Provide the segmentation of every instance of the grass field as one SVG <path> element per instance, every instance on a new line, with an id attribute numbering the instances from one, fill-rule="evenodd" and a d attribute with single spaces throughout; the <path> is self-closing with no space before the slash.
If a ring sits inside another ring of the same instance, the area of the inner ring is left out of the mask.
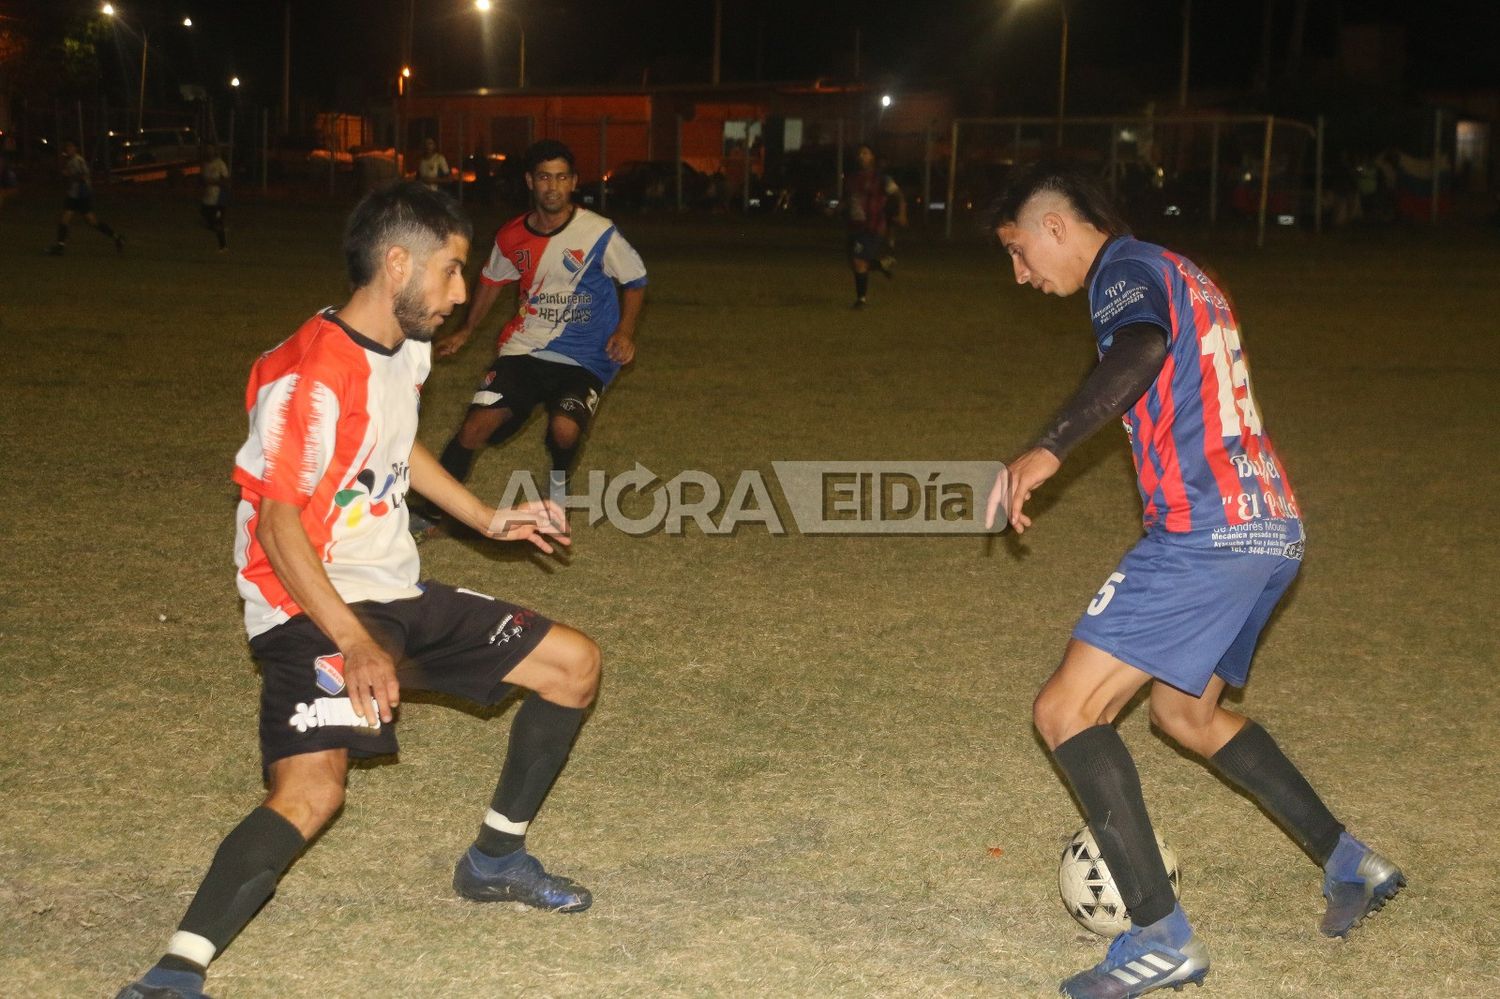
<path id="1" fill-rule="evenodd" d="M 451 864 L 473 836 L 496 780 L 510 720 L 421 699 L 403 707 L 401 763 L 356 770 L 345 812 L 289 873 L 274 900 L 212 968 L 216 996 L 1042 996 L 1103 951 L 1062 912 L 1054 882 L 1059 848 L 1081 820 L 1030 730 L 1030 702 L 1078 613 L 1140 529 L 1124 436 L 1110 429 L 1079 451 L 1040 503 L 1024 543 L 964 537 L 774 537 L 752 525 L 727 538 L 580 529 L 565 561 L 447 537 L 423 547 L 425 573 L 531 604 L 594 635 L 605 651 L 605 687 L 564 774 L 530 835 L 536 853 L 594 889 L 594 909 L 568 918 L 472 905 L 451 895 Z M 337 236 L 345 206 L 237 206 L 228 256 L 215 255 L 190 197 L 102 192 L 101 209 L 131 241 L 123 257 L 82 226 L 64 259 L 42 257 L 53 224 L 51 197 L 8 205 L 0 217 L 0 334 L 3 338 L 0 624 L 0 795 L 0 990 L 7 996 L 107 996 L 157 957 L 223 834 L 258 801 L 257 690 L 232 579 L 233 456 L 244 435 L 243 388 L 250 361 L 344 291 Z M 1402 864 L 1412 884 L 1391 907 L 1343 944 L 1318 937 L 1319 872 L 1250 804 L 1151 733 L 1139 707 L 1122 721 L 1158 825 L 1182 858 L 1185 903 L 1213 952 L 1210 996 L 1500 996 L 1494 820 L 1500 809 L 1494 520 L 1500 470 L 1485 430 L 1496 416 L 1495 232 L 1372 230 L 1314 238 L 1279 231 L 1264 252 L 1237 234 L 1178 240 L 1235 294 L 1264 414 L 1308 516 L 1310 543 L 1303 576 L 1266 635 L 1242 706 L 1277 736 L 1349 826 Z M 691 467 L 733 478 L 781 459 L 996 459 L 1019 450 L 1092 362 L 1085 306 L 1014 287 L 1005 260 L 976 241 L 911 241 L 895 283 L 875 282 L 869 311 L 852 315 L 836 230 L 814 225 L 621 219 L 652 271 L 637 363 L 607 394 L 583 465 L 620 473 L 639 462 L 665 477 Z M 454 426 L 488 349 L 477 341 L 428 381 L 422 438 L 436 450 Z M 494 494 L 514 467 L 545 467 L 537 426 L 478 464 L 475 489 Z"/>

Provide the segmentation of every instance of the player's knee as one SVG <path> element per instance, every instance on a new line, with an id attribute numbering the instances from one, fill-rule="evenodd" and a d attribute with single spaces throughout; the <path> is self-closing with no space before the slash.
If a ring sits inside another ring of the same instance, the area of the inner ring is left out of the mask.
<path id="1" fill-rule="evenodd" d="M 1038 694 L 1033 703 L 1032 712 L 1033 724 L 1049 748 L 1054 748 L 1071 735 L 1069 721 L 1075 713 L 1070 705 L 1050 686 L 1046 686 Z"/>
<path id="2" fill-rule="evenodd" d="M 1204 741 L 1208 726 L 1208 719 L 1200 718 L 1196 715 L 1159 704 L 1153 698 L 1150 704 L 1149 711 L 1150 722 L 1159 731 L 1188 750 L 1202 754 L 1201 745 Z"/>
<path id="3" fill-rule="evenodd" d="M 330 779 L 303 779 L 294 784 L 275 789 L 267 800 L 267 805 L 283 816 L 309 838 L 331 820 L 343 806 L 345 799 L 345 789 L 343 781 Z"/>
<path id="4" fill-rule="evenodd" d="M 575 707 L 585 707 L 592 703 L 598 689 L 603 655 L 598 645 L 585 634 L 570 629 L 558 660 L 560 677 L 556 688 L 549 699 Z"/>
<path id="5" fill-rule="evenodd" d="M 503 414 L 495 410 L 475 409 L 468 413 L 456 436 L 461 446 L 471 450 L 477 450 L 486 444 L 490 436 L 503 421 Z"/>
<path id="6" fill-rule="evenodd" d="M 548 436 L 548 445 L 553 448 L 566 449 L 573 448 L 578 444 L 581 434 L 581 427 L 571 420 L 558 418 L 552 420 L 549 425 Z"/>

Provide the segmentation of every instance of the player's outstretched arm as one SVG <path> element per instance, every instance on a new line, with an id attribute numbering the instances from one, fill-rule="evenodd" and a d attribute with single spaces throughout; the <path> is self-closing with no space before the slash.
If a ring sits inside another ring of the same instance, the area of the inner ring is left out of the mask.
<path id="1" fill-rule="evenodd" d="M 449 514 L 485 536 L 498 540 L 527 541 L 549 554 L 553 552 L 552 541 L 568 546 L 570 542 L 564 509 L 551 500 L 525 503 L 513 508 L 497 509 L 484 503 L 449 473 L 422 444 L 413 445 L 410 463 L 412 487 Z"/>
<path id="2" fill-rule="evenodd" d="M 344 678 L 354 712 L 371 724 L 377 715 L 382 722 L 392 721 L 392 711 L 399 703 L 399 689 L 394 660 L 372 637 L 334 588 L 300 520 L 301 507 L 262 496 L 256 536 L 281 584 L 319 629 L 337 645 L 344 658 Z"/>
<path id="3" fill-rule="evenodd" d="M 463 347 L 479 324 L 484 320 L 496 301 L 502 285 L 487 282 L 480 278 L 476 278 L 468 310 L 460 327 L 452 333 L 438 339 L 433 347 L 435 356 L 441 358 L 451 356 Z"/>
<path id="4" fill-rule="evenodd" d="M 635 355 L 635 341 L 637 321 L 643 306 L 645 288 L 640 286 L 623 288 L 621 294 L 621 318 L 618 326 L 606 344 L 606 351 L 612 360 L 622 365 L 631 363 Z"/>

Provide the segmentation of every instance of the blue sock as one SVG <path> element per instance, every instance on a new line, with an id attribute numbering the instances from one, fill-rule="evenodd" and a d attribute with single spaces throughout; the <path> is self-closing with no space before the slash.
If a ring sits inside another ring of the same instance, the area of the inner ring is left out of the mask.
<path id="1" fill-rule="evenodd" d="M 166 968 L 159 964 L 150 969 L 140 980 L 142 984 L 158 987 L 172 988 L 184 993 L 189 994 L 201 992 L 205 983 L 205 977 L 203 973 L 173 968 Z"/>
<path id="2" fill-rule="evenodd" d="M 1366 846 L 1346 832 L 1342 832 L 1339 838 L 1338 843 L 1324 867 L 1326 874 L 1336 881 L 1354 882 L 1360 880 L 1357 871 L 1359 863 L 1368 851 Z"/>
<path id="3" fill-rule="evenodd" d="M 493 877 L 501 874 L 512 867 L 523 857 L 527 856 L 524 846 L 513 852 L 500 857 L 493 857 L 481 852 L 476 846 L 471 846 L 466 853 L 467 859 L 480 874 L 486 877 Z"/>

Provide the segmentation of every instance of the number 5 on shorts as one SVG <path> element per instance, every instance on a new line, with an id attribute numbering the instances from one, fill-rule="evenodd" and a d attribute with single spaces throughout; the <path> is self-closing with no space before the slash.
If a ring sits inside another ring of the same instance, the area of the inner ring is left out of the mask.
<path id="1" fill-rule="evenodd" d="M 1107 579 L 1087 608 L 1087 615 L 1096 616 L 1104 611 L 1112 600 L 1115 594 L 1117 585 L 1125 580 L 1125 574 L 1118 572 L 1113 572 Z"/>

